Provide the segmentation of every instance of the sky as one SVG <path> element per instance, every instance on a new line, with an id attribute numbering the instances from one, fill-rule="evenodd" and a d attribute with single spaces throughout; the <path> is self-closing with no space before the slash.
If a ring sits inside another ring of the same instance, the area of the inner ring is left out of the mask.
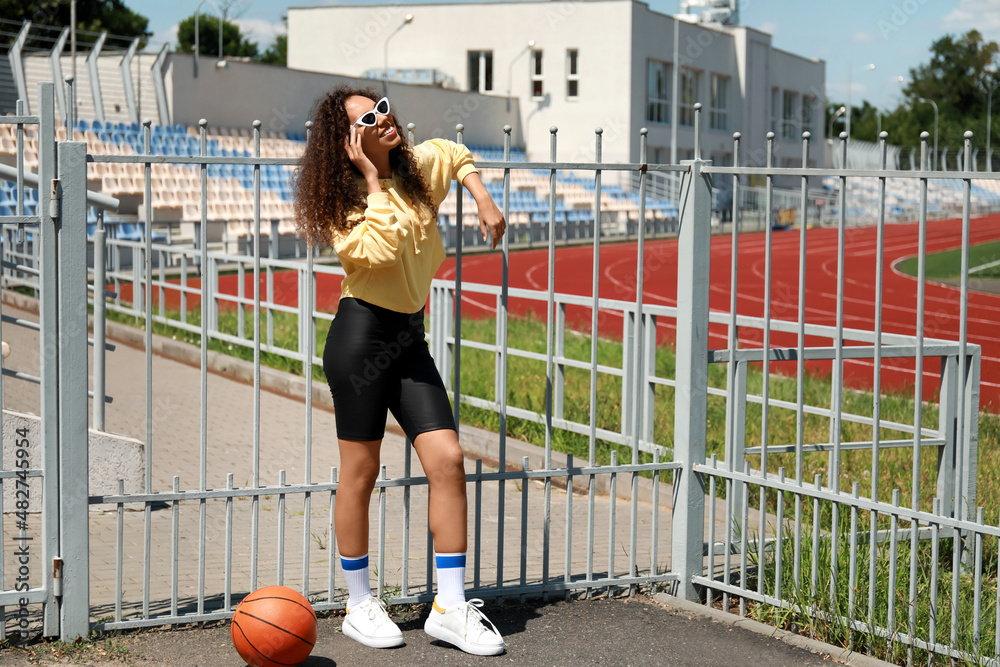
<path id="1" fill-rule="evenodd" d="M 774 47 L 806 57 L 826 60 L 827 96 L 832 101 L 847 101 L 850 86 L 850 101 L 857 107 L 866 99 L 880 108 L 893 109 L 901 100 L 899 77 L 909 78 L 909 70 L 929 61 L 929 50 L 932 43 L 946 34 L 962 34 L 975 27 L 986 39 L 1000 42 L 1000 0 L 836 0 L 832 3 L 813 0 L 741 0 L 740 23 L 772 34 Z M 230 0 L 242 30 L 264 50 L 284 28 L 282 18 L 288 7 L 340 4 L 396 4 L 390 0 L 353 0 L 339 3 L 323 0 Z M 199 0 L 126 0 L 129 7 L 149 18 L 154 41 L 176 43 L 177 22 L 194 12 Z M 679 0 L 646 0 L 651 9 L 668 14 L 679 12 Z M 213 13 L 210 0 L 201 6 L 203 11 Z"/>

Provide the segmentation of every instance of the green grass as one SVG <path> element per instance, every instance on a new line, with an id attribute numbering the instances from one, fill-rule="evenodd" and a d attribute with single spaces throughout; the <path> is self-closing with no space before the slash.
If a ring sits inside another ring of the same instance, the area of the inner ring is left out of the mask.
<path id="1" fill-rule="evenodd" d="M 928 255 L 925 261 L 925 276 L 931 280 L 957 280 L 961 278 L 961 248 Z M 971 246 L 969 250 L 969 268 L 973 269 L 979 266 L 1000 261 L 1000 241 L 996 241 L 979 245 Z M 1000 263 L 990 268 L 970 274 L 970 278 L 981 279 L 1000 279 Z M 916 276 L 918 272 L 918 257 L 911 257 L 899 263 L 899 270 L 911 276 Z"/>

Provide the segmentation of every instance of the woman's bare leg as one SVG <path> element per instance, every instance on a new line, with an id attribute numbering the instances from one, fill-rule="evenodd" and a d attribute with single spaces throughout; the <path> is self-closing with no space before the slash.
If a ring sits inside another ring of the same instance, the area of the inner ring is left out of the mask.
<path id="1" fill-rule="evenodd" d="M 467 507 L 464 459 L 455 430 L 441 429 L 422 433 L 415 438 L 414 446 L 429 483 L 429 496 L 428 519 L 429 527 L 434 538 L 435 550 L 440 553 L 464 553 L 467 549 Z"/>
<path id="2" fill-rule="evenodd" d="M 335 529 L 338 550 L 341 556 L 352 558 L 360 557 L 368 553 L 369 531 L 369 505 L 372 491 L 379 473 L 381 440 L 367 441 L 355 441 L 339 439 L 340 462 L 335 510 Z"/>

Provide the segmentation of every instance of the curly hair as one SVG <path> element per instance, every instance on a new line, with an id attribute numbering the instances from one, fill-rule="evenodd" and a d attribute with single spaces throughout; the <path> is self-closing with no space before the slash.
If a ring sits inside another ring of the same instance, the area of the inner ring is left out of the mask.
<path id="1" fill-rule="evenodd" d="M 343 85 L 336 88 L 318 100 L 312 116 L 312 126 L 303 156 L 293 178 L 294 208 L 298 233 L 312 246 L 321 244 L 332 245 L 335 232 L 345 233 L 358 223 L 347 220 L 351 213 L 365 209 L 367 191 L 363 186 L 362 174 L 348 157 L 345 144 L 351 125 L 343 103 L 352 96 L 363 96 L 375 101 L 383 96 L 373 88 L 361 89 Z M 391 117 L 401 141 L 389 154 L 389 162 L 393 172 L 402 177 L 402 189 L 414 204 L 426 208 L 436 219 L 437 208 L 432 199 L 429 187 L 414 157 L 398 117 L 393 113 Z"/>

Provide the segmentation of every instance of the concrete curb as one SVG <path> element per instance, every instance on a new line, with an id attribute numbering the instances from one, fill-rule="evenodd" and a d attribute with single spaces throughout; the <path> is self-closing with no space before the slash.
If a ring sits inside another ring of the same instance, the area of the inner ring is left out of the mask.
<path id="1" fill-rule="evenodd" d="M 499 467 L 499 434 L 462 423 L 460 427 L 461 444 L 467 458 L 483 458 L 485 463 Z M 307 379 L 301 376 L 267 367 L 261 365 L 260 372 L 261 388 L 297 400 L 304 402 Z M 195 367 L 201 366 L 201 349 L 191 344 L 154 334 L 152 338 L 152 346 L 154 354 Z M 249 384 L 254 381 L 254 366 L 252 362 L 208 350 L 207 363 L 209 371 Z M 508 470 L 520 470 L 523 457 L 528 456 L 531 470 L 544 468 L 545 449 L 534 445 L 508 437 L 506 441 L 506 466 Z M 144 331 L 116 322 L 106 321 L 106 333 L 108 340 L 143 350 L 145 345 Z M 38 300 L 17 292 L 3 290 L 3 303 L 33 313 L 38 313 Z M 329 388 L 324 382 L 311 381 L 313 405 L 333 412 L 333 403 Z M 639 501 L 651 504 L 653 484 L 651 479 L 638 477 Z M 610 493 L 610 480 L 608 475 L 595 476 L 595 493 L 606 496 Z M 672 498 L 672 486 L 660 481 L 659 504 L 669 508 Z M 624 476 L 616 488 L 616 496 L 621 499 L 631 500 L 631 487 Z M 552 468 L 566 468 L 567 454 L 552 451 Z M 389 413 L 386 427 L 402 435 L 402 430 Z M 574 460 L 574 467 L 585 465 L 587 461 Z M 557 478 L 553 481 L 558 485 L 564 480 Z M 574 484 L 582 484 L 584 480 L 577 480 Z"/>
<path id="2" fill-rule="evenodd" d="M 697 603 L 688 601 L 665 593 L 657 593 L 650 596 L 657 602 L 667 607 L 683 613 L 695 615 L 723 624 L 744 629 L 776 639 L 784 643 L 819 654 L 830 655 L 834 660 L 852 667 L 896 667 L 893 663 L 886 662 L 879 659 L 784 630 Z"/>

